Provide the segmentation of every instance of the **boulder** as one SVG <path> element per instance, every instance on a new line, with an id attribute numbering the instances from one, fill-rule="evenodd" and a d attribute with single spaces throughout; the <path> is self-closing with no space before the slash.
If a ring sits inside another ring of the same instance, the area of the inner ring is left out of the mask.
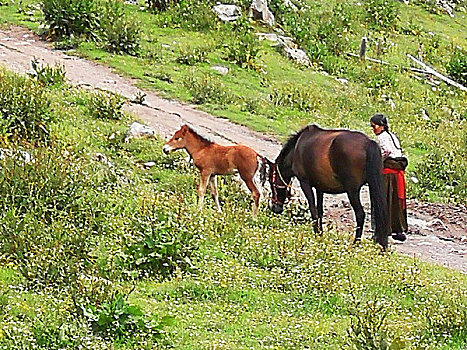
<path id="1" fill-rule="evenodd" d="M 225 22 L 234 21 L 239 18 L 241 17 L 241 12 L 240 8 L 235 5 L 219 4 L 218 4 L 211 9 L 215 12 L 219 19 Z"/>
<path id="2" fill-rule="evenodd" d="M 125 142 L 126 142 L 132 138 L 142 138 L 146 137 L 151 138 L 156 138 L 156 132 L 154 129 L 147 126 L 139 123 L 137 122 L 133 122 L 130 127 L 125 138 Z"/>
<path id="3" fill-rule="evenodd" d="M 253 0 L 250 7 L 250 17 L 252 17 L 256 20 L 260 20 L 264 22 L 270 26 L 274 26 L 274 16 L 273 14 L 268 7 L 267 0 Z"/>
<path id="4" fill-rule="evenodd" d="M 284 51 L 289 58 L 295 61 L 299 64 L 306 65 L 304 66 L 309 66 L 312 64 L 311 63 L 307 55 L 304 50 L 294 48 L 286 47 L 284 47 Z"/>

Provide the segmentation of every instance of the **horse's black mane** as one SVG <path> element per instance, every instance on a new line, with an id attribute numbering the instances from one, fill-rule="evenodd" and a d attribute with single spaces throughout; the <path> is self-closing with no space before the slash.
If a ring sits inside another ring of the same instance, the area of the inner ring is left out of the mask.
<path id="1" fill-rule="evenodd" d="M 320 127 L 315 124 L 311 125 L 308 125 L 303 128 L 297 132 L 291 135 L 284 145 L 278 157 L 278 158 L 282 159 L 285 155 L 287 155 L 296 144 L 298 139 L 303 132 L 311 127 L 315 127 L 321 129 Z"/>
<path id="2" fill-rule="evenodd" d="M 215 143 L 211 140 L 200 134 L 192 127 L 188 125 L 187 124 L 188 129 L 193 133 L 197 135 L 201 141 L 207 145 L 208 145 Z"/>

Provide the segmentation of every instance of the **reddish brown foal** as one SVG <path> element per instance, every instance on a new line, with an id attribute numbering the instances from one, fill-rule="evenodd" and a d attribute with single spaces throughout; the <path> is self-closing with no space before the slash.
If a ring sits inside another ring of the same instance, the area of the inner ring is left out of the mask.
<path id="1" fill-rule="evenodd" d="M 192 128 L 187 125 L 183 125 L 163 147 L 163 151 L 167 154 L 178 149 L 186 149 L 192 158 L 196 167 L 199 169 L 201 174 L 198 189 L 198 209 L 202 207 L 206 189 L 209 181 L 212 194 L 218 211 L 221 211 L 218 197 L 216 175 L 234 174 L 236 170 L 251 192 L 254 201 L 252 210 L 254 218 L 257 214 L 261 194 L 254 180 L 256 173 L 260 171 L 261 178 L 264 178 L 266 162 L 264 158 L 249 147 L 244 145 L 225 146 L 219 145 L 197 134 Z"/>

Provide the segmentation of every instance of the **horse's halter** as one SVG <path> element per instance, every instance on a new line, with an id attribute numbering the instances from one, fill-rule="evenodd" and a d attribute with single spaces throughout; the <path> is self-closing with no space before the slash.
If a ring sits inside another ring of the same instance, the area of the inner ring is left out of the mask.
<path id="1" fill-rule="evenodd" d="M 280 206 L 284 205 L 285 200 L 289 198 L 291 196 L 292 184 L 292 178 L 288 184 L 283 178 L 279 170 L 278 164 L 276 163 L 273 167 L 271 176 L 272 190 L 272 194 L 271 200 L 273 204 L 282 205 Z M 277 189 L 286 189 L 286 195 L 284 201 L 284 202 L 279 201 L 277 197 Z M 276 180 L 277 176 L 282 183 L 282 185 L 280 185 L 276 184 Z"/>

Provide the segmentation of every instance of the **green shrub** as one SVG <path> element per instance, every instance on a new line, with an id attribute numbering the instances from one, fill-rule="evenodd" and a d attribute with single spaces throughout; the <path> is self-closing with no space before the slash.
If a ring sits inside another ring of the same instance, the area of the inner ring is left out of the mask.
<path id="1" fill-rule="evenodd" d="M 203 63 L 208 62 L 207 53 L 208 55 L 209 48 L 205 47 L 197 47 L 193 49 L 189 48 L 183 48 L 180 50 L 180 54 L 177 58 L 176 60 L 178 63 L 192 66 L 196 64 L 197 63 Z"/>
<path id="2" fill-rule="evenodd" d="M 43 86 L 56 86 L 64 84 L 66 80 L 65 76 L 66 72 L 64 66 L 56 65 L 53 67 L 49 65 L 45 64 L 46 65 L 40 65 L 39 61 L 35 59 L 31 60 L 31 64 L 33 71 L 32 73 L 29 73 L 29 75 Z"/>
<path id="3" fill-rule="evenodd" d="M 163 4 L 162 9 L 163 7 L 162 13 L 160 13 L 158 19 L 161 25 L 176 27 L 181 27 L 189 30 L 198 31 L 205 31 L 219 27 L 219 22 L 212 10 L 213 1 L 209 0 L 194 0 L 190 1 L 170 0 L 157 0 L 154 2 Z"/>
<path id="4" fill-rule="evenodd" d="M 366 0 L 364 2 L 365 18 L 367 23 L 372 27 L 376 29 L 395 29 L 400 13 L 400 5 L 398 1 L 392 0 Z"/>
<path id="5" fill-rule="evenodd" d="M 465 293 L 462 293 L 462 289 L 455 291 L 451 291 L 455 294 L 444 295 L 443 298 L 437 297 L 427 301 L 426 306 L 423 310 L 423 315 L 426 320 L 426 325 L 425 329 L 427 337 L 434 337 L 437 341 L 443 337 L 456 337 L 460 339 L 467 339 L 467 311 L 465 307 Z"/>
<path id="6" fill-rule="evenodd" d="M 147 320 L 142 310 L 137 306 L 129 305 L 122 294 L 116 294 L 114 297 L 97 307 L 92 305 L 82 307 L 83 312 L 92 325 L 93 331 L 107 338 L 114 339 L 118 341 L 127 341 L 139 336 L 145 338 L 145 343 L 151 343 L 147 340 L 154 340 L 163 336 L 163 327 L 173 323 L 173 318 L 168 316 L 164 317 L 160 323 L 156 324 Z"/>
<path id="7" fill-rule="evenodd" d="M 366 77 L 365 86 L 369 89 L 371 94 L 378 95 L 384 93 L 385 90 L 392 89 L 397 89 L 398 84 L 397 73 L 390 68 L 380 67 L 379 68 L 366 71 Z"/>
<path id="8" fill-rule="evenodd" d="M 99 38 L 99 43 L 106 51 L 114 53 L 126 53 L 131 55 L 135 55 L 139 52 L 141 30 L 139 29 L 140 23 L 134 18 L 129 17 L 125 15 L 124 4 L 122 0 L 111 0 L 104 3 L 102 7 L 102 18 L 100 23 Z"/>
<path id="9" fill-rule="evenodd" d="M 354 345 L 358 349 L 374 349 L 389 350 L 390 346 L 387 325 L 387 316 L 389 312 L 393 307 L 392 302 L 376 296 L 369 300 L 360 300 L 357 296 L 352 294 L 350 305 L 348 311 L 351 321 L 349 329 L 347 330 L 349 343 Z"/>
<path id="10" fill-rule="evenodd" d="M 39 141 L 44 141 L 50 139 L 50 126 L 55 120 L 55 116 L 51 113 L 48 92 L 41 84 L 34 80 L 0 70 L 0 135 L 8 139 L 12 140 L 16 138 L 21 138 L 32 142 Z"/>
<path id="11" fill-rule="evenodd" d="M 192 231 L 180 224 L 172 217 L 173 213 L 164 213 L 162 209 L 152 208 L 151 211 L 142 211 L 139 217 L 133 217 L 132 228 L 137 241 L 127 245 L 127 252 L 130 257 L 130 267 L 138 270 L 146 274 L 165 277 L 173 274 L 176 269 L 183 271 L 193 268 L 191 261 L 195 248 Z"/>
<path id="12" fill-rule="evenodd" d="M 255 62 L 257 56 L 260 48 L 257 36 L 254 34 L 253 29 L 247 19 L 243 18 L 239 18 L 232 26 L 232 35 L 230 35 L 224 46 L 227 54 L 226 59 L 242 67 L 256 69 L 258 68 Z"/>
<path id="13" fill-rule="evenodd" d="M 446 70 L 450 77 L 462 85 L 467 86 L 467 51 L 465 51 L 458 49 L 451 57 L 450 61 L 446 64 Z"/>
<path id="14" fill-rule="evenodd" d="M 166 11 L 169 7 L 170 4 L 176 3 L 180 1 L 181 0 L 145 0 L 146 6 L 153 12 L 157 12 Z"/>
<path id="15" fill-rule="evenodd" d="M 110 120 L 121 120 L 123 117 L 123 113 L 122 108 L 125 103 L 125 99 L 121 96 L 117 94 L 106 92 L 98 91 L 91 96 L 88 107 L 89 112 L 91 116 L 97 119 Z"/>
<path id="16" fill-rule="evenodd" d="M 414 171 L 415 175 L 418 180 L 418 184 L 414 190 L 418 196 L 426 199 L 430 192 L 437 192 L 442 193 L 442 197 L 455 202 L 466 203 L 467 193 L 467 188 L 465 185 L 467 182 L 467 172 L 465 166 L 465 149 L 467 149 L 467 137 L 464 132 L 464 139 L 458 147 L 454 148 L 446 149 L 441 145 L 435 149 L 430 149 L 422 159 L 416 166 Z"/>
<path id="17" fill-rule="evenodd" d="M 280 106 L 287 107 L 295 109 L 306 112 L 310 112 L 316 109 L 318 105 L 318 98 L 315 96 L 310 88 L 290 83 L 286 83 L 274 86 L 269 96 L 270 102 L 275 106 Z"/>
<path id="18" fill-rule="evenodd" d="M 92 0 L 42 0 L 42 10 L 44 17 L 44 30 L 46 35 L 54 38 L 69 37 L 72 35 L 80 36 L 81 35 L 89 36 L 98 27 L 99 19 L 99 13 L 98 8 L 99 2 Z"/>
<path id="19" fill-rule="evenodd" d="M 210 103 L 214 103 L 222 105 L 229 103 L 231 103 L 234 99 L 233 95 L 226 89 L 219 78 L 209 75 L 205 75 L 200 78 L 196 78 L 192 75 L 188 75 L 183 82 L 184 86 L 189 90 L 192 96 L 192 101 L 197 104 Z"/>
<path id="20" fill-rule="evenodd" d="M 93 247 L 93 237 L 113 229 L 108 227 L 110 205 L 108 192 L 112 191 L 114 181 L 98 163 L 80 160 L 66 150 L 55 148 L 50 149 L 38 149 L 31 151 L 34 161 L 26 162 L 14 156 L 0 160 L 0 226 L 2 233 L 0 237 L 0 257 L 13 262 L 24 277 L 31 285 L 38 287 L 50 285 L 54 286 L 74 282 L 79 274 L 98 274 L 97 267 L 94 262 Z"/>

